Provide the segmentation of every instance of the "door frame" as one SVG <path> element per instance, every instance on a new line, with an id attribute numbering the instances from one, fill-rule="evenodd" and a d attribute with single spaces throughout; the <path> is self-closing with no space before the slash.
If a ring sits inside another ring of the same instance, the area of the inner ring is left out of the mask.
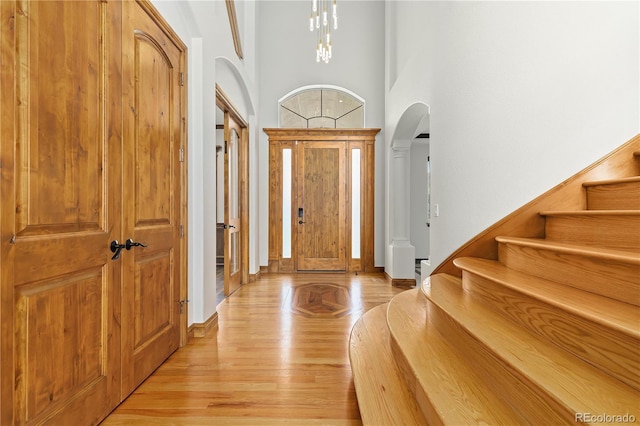
<path id="1" fill-rule="evenodd" d="M 225 114 L 229 114 L 232 119 L 240 126 L 241 130 L 239 147 L 239 204 L 241 235 L 240 239 L 241 249 L 241 277 L 240 286 L 249 282 L 249 124 L 242 116 L 231 100 L 217 83 L 216 86 L 216 104 Z M 225 257 L 225 266 L 228 261 Z M 226 134 L 227 129 L 224 129 Z"/>
<path id="2" fill-rule="evenodd" d="M 297 142 L 301 141 L 308 142 L 343 142 L 347 148 L 346 163 L 347 204 L 346 209 L 346 246 L 347 260 L 346 271 L 351 272 L 377 272 L 374 262 L 374 243 L 375 141 L 376 135 L 380 132 L 380 128 L 345 129 L 263 128 L 269 137 L 269 248 L 268 272 L 297 272 L 296 248 L 297 240 L 295 233 L 292 229 L 292 258 L 283 258 L 283 216 L 282 207 L 283 191 L 282 184 L 283 176 L 282 165 L 283 149 L 292 149 L 292 169 L 297 170 Z M 361 157 L 360 234 L 361 238 L 360 258 L 351 258 L 351 153 L 352 149 L 361 149 Z M 297 206 L 291 206 L 292 223 L 296 220 Z M 297 183 L 294 177 L 292 184 L 292 194 L 297 194 Z M 296 176 L 296 171 L 291 176 Z"/>

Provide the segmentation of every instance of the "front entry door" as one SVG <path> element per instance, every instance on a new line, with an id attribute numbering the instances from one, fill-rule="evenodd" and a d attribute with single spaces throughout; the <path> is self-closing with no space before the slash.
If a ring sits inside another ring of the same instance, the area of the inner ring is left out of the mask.
<path id="1" fill-rule="evenodd" d="M 345 142 L 298 142 L 298 159 L 297 177 L 298 185 L 298 213 L 294 224 L 297 228 L 297 270 L 302 271 L 316 270 L 329 271 L 346 271 L 345 235 L 346 223 L 345 213 L 346 209 L 345 195 L 346 191 L 345 170 Z"/>
<path id="2" fill-rule="evenodd" d="M 242 278 L 241 251 L 241 237 L 242 233 L 240 215 L 240 183 L 239 179 L 240 173 L 239 169 L 240 163 L 240 149 L 242 129 L 238 123 L 231 117 L 229 113 L 225 111 L 225 121 L 224 132 L 225 144 L 224 167 L 224 199 L 225 212 L 224 255 L 224 292 L 227 297 L 240 287 Z"/>
<path id="3" fill-rule="evenodd" d="M 123 2 L 123 39 L 124 123 L 123 142 L 124 146 L 123 181 L 123 238 L 130 240 L 128 250 L 122 253 L 123 271 L 123 325 L 122 382 L 123 396 L 128 394 L 161 364 L 179 345 L 179 319 L 181 307 L 179 287 L 180 279 L 180 245 L 181 161 L 181 97 L 180 74 L 182 57 L 180 50 L 144 10 L 134 2 Z"/>

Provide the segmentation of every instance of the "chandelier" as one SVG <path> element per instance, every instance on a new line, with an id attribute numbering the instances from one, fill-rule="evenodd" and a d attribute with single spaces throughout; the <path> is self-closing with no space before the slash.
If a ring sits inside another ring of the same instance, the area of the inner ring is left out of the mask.
<path id="1" fill-rule="evenodd" d="M 316 60 L 318 62 L 322 61 L 328 63 L 332 56 L 331 29 L 337 30 L 338 26 L 337 21 L 337 7 L 336 0 L 312 0 L 312 11 L 309 20 L 309 28 L 311 32 L 317 31 Z"/>

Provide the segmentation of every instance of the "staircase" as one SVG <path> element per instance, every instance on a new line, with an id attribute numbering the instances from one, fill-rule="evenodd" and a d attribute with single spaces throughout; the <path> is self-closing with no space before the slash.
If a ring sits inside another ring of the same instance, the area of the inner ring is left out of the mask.
<path id="1" fill-rule="evenodd" d="M 417 289 L 402 292 L 389 302 L 367 312 L 353 327 L 349 350 L 360 411 L 364 425 L 409 425 L 413 424 L 492 425 L 603 423 L 640 423 L 640 175 L 640 135 L 602 161 L 535 203 L 544 209 L 515 229 L 505 221 L 490 232 L 492 243 L 484 256 L 463 255 L 479 252 L 482 238 L 460 250 L 455 256 Z M 566 199 L 568 188 L 581 200 L 569 204 L 584 206 L 580 209 L 556 211 L 548 208 L 554 199 Z M 606 176 L 606 179 L 583 180 L 595 176 Z M 541 222 L 541 231 L 530 224 Z M 508 229 L 507 235 L 495 234 Z M 618 166 L 621 157 L 626 166 Z M 613 176 L 630 173 L 634 176 Z"/>

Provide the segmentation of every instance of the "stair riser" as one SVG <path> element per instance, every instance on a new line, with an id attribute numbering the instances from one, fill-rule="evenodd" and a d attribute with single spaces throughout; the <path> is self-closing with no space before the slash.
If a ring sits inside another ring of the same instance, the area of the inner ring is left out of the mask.
<path id="1" fill-rule="evenodd" d="M 474 296 L 491 305 L 493 309 L 515 323 L 546 339 L 570 353 L 634 388 L 640 391 L 640 341 L 616 330 L 610 329 L 604 325 L 591 322 L 561 309 L 507 288 L 486 278 L 464 271 L 463 276 L 463 288 Z"/>
<path id="2" fill-rule="evenodd" d="M 561 216 L 547 216 L 545 230 L 547 239 L 562 242 L 606 247 L 615 249 L 640 250 L 640 222 L 637 215 L 596 215 L 592 216 L 576 215 L 563 215 Z"/>
<path id="3" fill-rule="evenodd" d="M 429 425 L 444 425 L 444 424 L 438 413 L 437 409 L 435 408 L 422 387 L 417 385 L 417 379 L 409 360 L 399 347 L 396 341 L 392 337 L 391 342 L 391 350 L 394 355 L 394 359 L 399 369 L 404 377 L 410 391 L 413 395 L 417 403 L 420 408 L 425 419 Z"/>
<path id="4" fill-rule="evenodd" d="M 349 356 L 352 369 L 354 386 L 357 394 L 362 423 L 366 425 L 390 424 L 423 425 L 425 421 L 412 393 L 408 390 L 403 376 L 397 368 L 394 355 L 391 349 L 391 340 L 389 330 L 386 323 L 386 304 L 375 307 L 367 312 L 355 323 L 350 336 L 349 345 Z"/>
<path id="5" fill-rule="evenodd" d="M 627 182 L 623 183 L 591 186 L 587 188 L 587 209 L 592 210 L 640 210 L 640 182 Z"/>
<path id="6" fill-rule="evenodd" d="M 539 386 L 520 374 L 496 356 L 492 349 L 479 341 L 445 312 L 434 304 L 430 310 L 429 319 L 460 356 L 465 358 L 468 363 L 474 367 L 474 371 L 479 374 L 490 389 L 494 393 L 523 416 L 522 424 L 573 424 L 575 419 L 573 411 L 564 406 L 546 393 Z"/>
<path id="7" fill-rule="evenodd" d="M 427 317 L 429 309 L 428 301 L 422 292 L 412 290 L 395 296 L 388 305 L 387 322 L 393 345 L 394 357 L 397 366 L 402 365 L 398 370 L 403 371 L 410 381 L 415 380 L 415 398 L 428 424 L 470 425 L 475 424 L 522 424 L 522 417 L 510 407 L 484 383 L 475 371 L 475 367 L 466 358 L 455 352 L 452 347 L 441 335 Z M 454 279 L 460 287 L 459 280 Z"/>
<path id="8" fill-rule="evenodd" d="M 640 287 L 638 283 L 638 277 L 640 277 L 640 265 L 595 258 L 576 254 L 560 253 L 555 251 L 513 244 L 499 243 L 499 261 L 512 269 L 593 293 L 635 305 L 640 307 Z"/>

